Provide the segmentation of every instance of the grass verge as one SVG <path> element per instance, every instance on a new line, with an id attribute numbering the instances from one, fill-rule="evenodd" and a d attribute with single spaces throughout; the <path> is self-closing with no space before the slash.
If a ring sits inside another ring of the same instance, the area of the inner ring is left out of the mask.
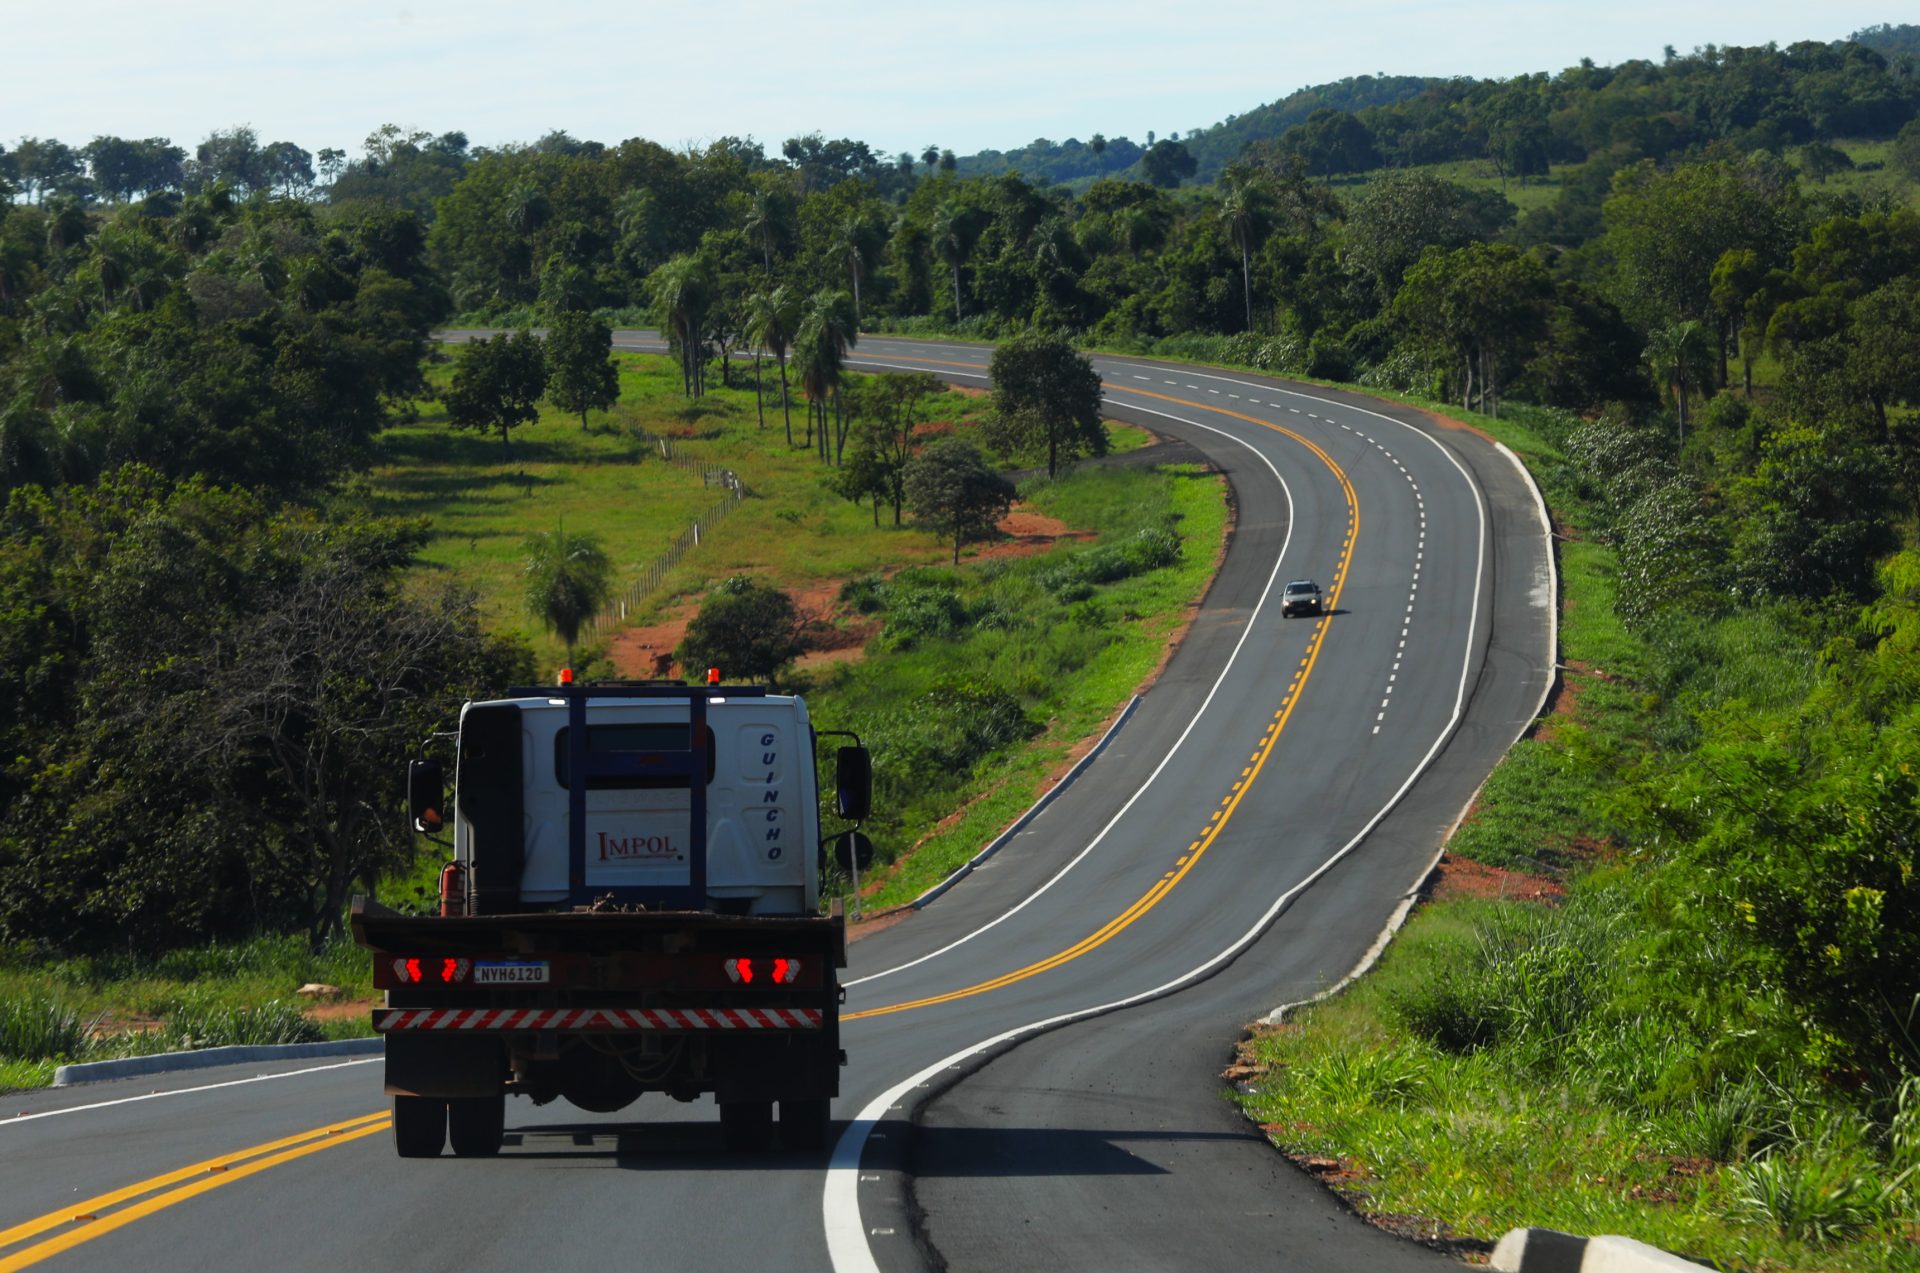
<path id="1" fill-rule="evenodd" d="M 155 957 L 112 955 L 51 959 L 15 954 L 0 971 L 0 1090 L 46 1086 L 58 1065 L 226 1045 L 309 1042 L 369 1035 L 366 1015 L 345 1005 L 371 997 L 371 966 L 365 954 L 343 938 L 315 953 L 301 937 L 279 936 L 179 950 Z M 295 993 L 309 982 L 337 987 L 339 995 L 305 1002 Z"/>

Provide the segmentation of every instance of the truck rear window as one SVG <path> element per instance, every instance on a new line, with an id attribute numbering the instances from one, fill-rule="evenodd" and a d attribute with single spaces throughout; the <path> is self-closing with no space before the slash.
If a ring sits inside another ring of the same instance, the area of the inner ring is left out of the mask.
<path id="1" fill-rule="evenodd" d="M 591 725 L 587 727 L 590 752 L 597 754 L 627 753 L 654 754 L 688 751 L 690 728 L 686 723 L 644 724 Z M 689 784 L 684 776 L 656 775 L 598 776 L 589 779 L 588 790 L 685 788 Z M 570 727 L 563 727 L 554 738 L 554 765 L 556 780 L 562 789 L 569 788 L 570 753 Z M 716 773 L 717 751 L 713 730 L 706 729 L 707 782 L 711 783 Z"/>

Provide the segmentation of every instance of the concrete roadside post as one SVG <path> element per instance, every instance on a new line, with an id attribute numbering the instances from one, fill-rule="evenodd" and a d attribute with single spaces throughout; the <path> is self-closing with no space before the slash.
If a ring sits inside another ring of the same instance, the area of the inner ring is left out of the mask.
<path id="1" fill-rule="evenodd" d="M 1545 1228 L 1514 1229 L 1501 1238 L 1491 1257 L 1490 1267 L 1503 1273 L 1694 1273 L 1708 1267 L 1630 1238 L 1614 1235 L 1585 1238 Z"/>

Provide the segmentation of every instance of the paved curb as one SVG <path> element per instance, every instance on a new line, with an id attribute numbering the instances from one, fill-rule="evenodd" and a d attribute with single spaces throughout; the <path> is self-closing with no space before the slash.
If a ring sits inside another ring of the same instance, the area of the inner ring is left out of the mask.
<path id="1" fill-rule="evenodd" d="M 1509 1231 L 1496 1245 L 1489 1266 L 1501 1273 L 1687 1273 L 1712 1266 L 1699 1264 L 1633 1239 L 1611 1234 L 1587 1238 L 1543 1228 L 1525 1228 Z"/>
<path id="2" fill-rule="evenodd" d="M 1537 479 L 1525 462 L 1504 443 L 1496 441 L 1494 446 L 1509 459 L 1525 480 L 1533 494 L 1547 548 L 1547 561 L 1549 577 L 1549 610 L 1548 675 L 1541 701 L 1535 713 L 1536 722 L 1544 713 L 1560 680 L 1560 635 L 1561 581 L 1553 521 Z"/>
<path id="3" fill-rule="evenodd" d="M 245 1063 L 253 1063 L 312 1058 L 379 1055 L 385 1046 L 382 1037 L 336 1041 L 279 1045 L 238 1045 L 58 1066 L 51 1086 L 57 1087 Z"/>
<path id="4" fill-rule="evenodd" d="M 920 909 L 933 901 L 1000 850 L 1052 803 L 1106 748 L 1113 738 L 1134 713 L 1142 700 L 1137 694 L 1129 702 L 1095 746 L 1075 764 L 1061 780 L 1045 793 L 1011 825 L 977 854 L 938 883 L 907 904 L 910 909 Z"/>

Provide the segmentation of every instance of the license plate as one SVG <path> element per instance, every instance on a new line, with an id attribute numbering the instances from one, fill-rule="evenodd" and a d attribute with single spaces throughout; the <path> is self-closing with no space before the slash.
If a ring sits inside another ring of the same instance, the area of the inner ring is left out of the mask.
<path id="1" fill-rule="evenodd" d="M 501 984 L 545 984 L 549 982 L 549 964 L 545 961 L 478 961 L 473 968 L 473 985 Z"/>

